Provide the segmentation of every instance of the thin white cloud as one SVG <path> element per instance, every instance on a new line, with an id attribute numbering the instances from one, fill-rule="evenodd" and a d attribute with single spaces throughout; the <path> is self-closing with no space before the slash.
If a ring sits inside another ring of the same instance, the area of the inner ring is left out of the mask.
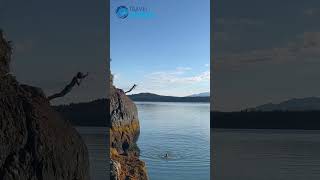
<path id="1" fill-rule="evenodd" d="M 183 78 L 177 78 L 176 80 L 177 82 L 188 83 L 190 82 L 191 83 L 201 82 L 206 81 L 210 81 L 210 71 L 206 71 L 196 76 L 189 77 Z"/>
<path id="2" fill-rule="evenodd" d="M 189 67 L 178 67 L 177 66 L 176 71 L 183 72 L 188 71 L 193 69 Z"/>
<path id="3" fill-rule="evenodd" d="M 210 71 L 206 71 L 201 73 L 201 74 L 193 76 L 186 76 L 185 73 L 187 71 L 179 71 L 182 70 L 177 68 L 176 71 L 170 71 L 156 72 L 148 75 L 147 78 L 150 83 L 153 84 L 153 83 L 165 85 L 168 84 L 176 83 L 180 84 L 193 83 L 201 82 L 210 80 Z"/>
<path id="4" fill-rule="evenodd" d="M 155 77 L 158 76 L 165 76 L 163 75 L 170 76 L 181 75 L 186 73 L 186 72 L 191 70 L 193 68 L 187 67 L 177 67 L 175 70 L 171 71 L 160 71 L 154 72 L 150 74 L 152 76 L 150 77 L 155 76 Z"/>
<path id="5" fill-rule="evenodd" d="M 146 76 L 145 77 L 142 82 L 138 83 L 138 86 L 135 93 L 140 92 L 150 92 L 165 95 L 181 96 L 185 96 L 190 95 L 196 93 L 209 91 L 210 77 L 210 71 L 205 71 L 195 75 L 189 75 L 191 68 L 176 68 L 175 70 L 169 71 L 154 72 Z"/>
<path id="6" fill-rule="evenodd" d="M 120 74 L 116 73 L 114 74 L 113 75 L 113 79 L 114 81 L 118 81 L 120 77 Z"/>

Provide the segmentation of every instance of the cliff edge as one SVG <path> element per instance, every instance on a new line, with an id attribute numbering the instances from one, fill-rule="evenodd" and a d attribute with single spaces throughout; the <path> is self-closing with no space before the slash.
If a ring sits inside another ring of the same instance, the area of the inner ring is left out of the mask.
<path id="1" fill-rule="evenodd" d="M 136 143 L 138 139 L 140 131 L 140 127 L 138 117 L 137 107 L 129 97 L 120 89 L 115 88 L 111 83 L 110 111 L 111 119 L 110 141 L 111 173 L 111 180 L 146 180 L 148 179 L 146 167 L 144 162 L 139 159 L 140 152 L 138 147 Z"/>
<path id="2" fill-rule="evenodd" d="M 10 70 L 11 45 L 5 40 L 2 32 L 0 30 L 0 179 L 3 180 L 67 180 L 89 180 L 89 164 L 87 148 L 80 136 L 74 128 L 57 113 L 51 108 L 49 102 L 41 89 L 25 85 L 20 84 L 13 76 L 9 74 Z"/>

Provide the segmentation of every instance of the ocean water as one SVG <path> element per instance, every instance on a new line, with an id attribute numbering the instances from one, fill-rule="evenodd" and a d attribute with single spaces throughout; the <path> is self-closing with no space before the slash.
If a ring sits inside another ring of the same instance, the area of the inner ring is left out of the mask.
<path id="1" fill-rule="evenodd" d="M 141 151 L 141 159 L 146 162 L 149 178 L 152 180 L 163 180 L 167 179 L 174 180 L 210 180 L 210 112 L 209 103 L 170 103 L 148 102 L 136 102 L 138 110 L 141 129 L 138 145 Z M 168 158 L 163 157 L 167 152 Z"/>
<path id="2" fill-rule="evenodd" d="M 107 140 L 108 140 L 107 135 L 107 128 L 105 127 L 76 127 L 77 130 L 83 139 L 87 146 L 89 155 L 90 170 L 90 174 L 91 180 L 105 180 L 109 179 L 109 173 L 108 166 L 109 166 L 107 150 L 108 145 Z"/>
<path id="3" fill-rule="evenodd" d="M 212 155 L 213 159 L 213 176 L 215 180 L 320 180 L 320 131 L 288 130 L 239 130 L 213 129 L 211 134 L 213 147 Z"/>

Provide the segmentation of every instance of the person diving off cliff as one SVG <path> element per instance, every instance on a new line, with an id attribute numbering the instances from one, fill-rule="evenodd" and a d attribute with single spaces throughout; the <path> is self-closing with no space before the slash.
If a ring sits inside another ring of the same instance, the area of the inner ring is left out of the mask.
<path id="1" fill-rule="evenodd" d="M 124 93 L 126 94 L 130 92 L 136 88 L 137 86 L 135 83 L 129 90 Z"/>
<path id="2" fill-rule="evenodd" d="M 73 87 L 77 85 L 77 86 L 81 86 L 80 85 L 83 79 L 85 79 L 88 75 L 90 73 L 83 74 L 82 72 L 78 72 L 72 79 L 71 81 L 61 92 L 57 93 L 54 94 L 48 97 L 49 100 L 52 100 L 53 99 L 62 97 L 69 93 L 73 88 Z"/>

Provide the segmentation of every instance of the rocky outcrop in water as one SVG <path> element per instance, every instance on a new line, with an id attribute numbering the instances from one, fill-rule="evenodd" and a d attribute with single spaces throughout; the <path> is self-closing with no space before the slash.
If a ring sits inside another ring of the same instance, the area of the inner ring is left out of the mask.
<path id="1" fill-rule="evenodd" d="M 144 162 L 139 159 L 139 149 L 136 144 L 139 136 L 140 131 L 140 127 L 138 117 L 137 109 L 133 101 L 128 98 L 124 92 L 120 89 L 118 89 L 111 85 L 110 109 L 111 121 L 110 139 L 111 173 L 111 180 L 146 180 L 148 179 L 146 167 Z"/>
<path id="2" fill-rule="evenodd" d="M 79 134 L 71 126 L 69 122 L 62 119 L 59 114 L 52 109 L 49 102 L 41 89 L 25 85 L 21 85 L 12 75 L 8 74 L 10 70 L 9 67 L 11 52 L 10 44 L 3 38 L 2 32 L 0 35 L 0 179 L 5 180 L 89 180 L 89 165 L 87 149 Z"/>

